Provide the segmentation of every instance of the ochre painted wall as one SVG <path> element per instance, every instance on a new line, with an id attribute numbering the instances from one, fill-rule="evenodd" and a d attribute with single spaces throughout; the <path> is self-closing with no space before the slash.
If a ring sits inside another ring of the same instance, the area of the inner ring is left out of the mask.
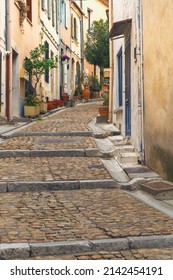
<path id="1" fill-rule="evenodd" d="M 143 23 L 144 57 L 144 98 L 145 142 L 145 148 L 146 164 L 156 171 L 166 179 L 173 181 L 173 38 L 172 34 L 173 28 L 173 17 L 172 13 L 173 9 L 173 0 L 143 0 Z"/>

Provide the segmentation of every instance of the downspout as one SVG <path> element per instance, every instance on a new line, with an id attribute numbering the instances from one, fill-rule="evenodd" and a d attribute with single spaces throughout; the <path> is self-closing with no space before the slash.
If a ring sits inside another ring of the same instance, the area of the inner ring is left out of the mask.
<path id="1" fill-rule="evenodd" d="M 10 31 L 9 24 L 10 11 L 9 6 L 9 0 L 7 0 L 5 1 L 6 15 L 6 115 L 8 122 L 10 119 L 10 81 L 11 77 L 10 72 L 11 56 L 10 41 L 10 35 L 9 29 Z"/>

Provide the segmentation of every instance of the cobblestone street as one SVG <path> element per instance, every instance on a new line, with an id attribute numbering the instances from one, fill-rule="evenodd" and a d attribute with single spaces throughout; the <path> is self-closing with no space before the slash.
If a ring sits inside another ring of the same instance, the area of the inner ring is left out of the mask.
<path id="1" fill-rule="evenodd" d="M 115 241 L 120 239 L 133 238 L 155 238 L 165 238 L 173 235 L 173 219 L 133 197 L 129 192 L 116 188 L 108 189 L 109 185 L 99 189 L 99 179 L 104 184 L 104 180 L 112 180 L 111 176 L 104 166 L 99 156 L 58 156 L 51 154 L 46 156 L 16 156 L 10 152 L 23 150 L 30 151 L 56 151 L 62 149 L 67 151 L 71 149 L 97 149 L 93 136 L 69 136 L 68 132 L 90 132 L 87 124 L 97 113 L 98 104 L 84 104 L 61 111 L 41 120 L 31 123 L 20 130 L 20 136 L 12 135 L 0 144 L 0 150 L 9 152 L 9 154 L 0 158 L 0 184 L 15 182 L 17 187 L 17 182 L 29 182 L 34 185 L 38 181 L 47 183 L 61 181 L 67 182 L 78 180 L 90 182 L 90 180 L 95 180 L 95 187 L 75 190 L 71 189 L 54 191 L 48 190 L 20 191 L 8 192 L 1 192 L 0 199 L 0 239 L 1 245 L 20 244 L 33 244 L 40 246 L 45 245 L 49 247 L 54 246 L 54 243 L 61 242 L 66 246 L 66 242 L 74 242 L 94 240 L 104 243 L 106 239 Z M 162 248 L 155 246 L 129 249 L 124 247 L 110 250 L 106 247 L 91 252 L 90 248 L 76 252 L 72 250 L 66 253 L 54 250 L 53 256 L 47 251 L 46 255 L 39 252 L 32 255 L 28 254 L 12 253 L 1 247 L 0 252 L 0 259 L 12 258 L 17 259 L 27 258 L 36 259 L 131 259 L 173 259 L 173 251 L 172 246 L 166 246 L 163 241 Z M 55 136 L 50 134 L 54 132 L 66 132 L 66 136 Z M 26 134 L 32 132 L 32 137 Z"/>

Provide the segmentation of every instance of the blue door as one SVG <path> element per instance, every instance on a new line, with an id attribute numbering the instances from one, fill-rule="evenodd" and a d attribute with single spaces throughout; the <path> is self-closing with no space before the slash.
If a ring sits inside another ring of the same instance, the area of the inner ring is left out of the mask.
<path id="1" fill-rule="evenodd" d="M 131 136 L 131 48 L 130 39 L 129 39 L 126 44 L 125 53 L 125 132 L 127 136 Z"/>

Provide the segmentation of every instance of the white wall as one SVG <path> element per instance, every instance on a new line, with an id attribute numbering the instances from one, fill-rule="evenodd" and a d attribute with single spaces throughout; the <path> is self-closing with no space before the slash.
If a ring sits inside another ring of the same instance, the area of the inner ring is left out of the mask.
<path id="1" fill-rule="evenodd" d="M 142 136 L 141 126 L 142 120 L 142 111 L 141 102 L 142 98 L 141 87 L 141 50 L 140 52 L 141 44 L 141 31 L 139 28 L 138 21 L 140 21 L 139 14 L 139 8 L 140 0 L 113 0 L 113 22 L 115 22 L 127 19 L 132 18 L 131 41 L 131 138 L 134 145 L 137 151 L 141 150 L 140 149 Z M 117 87 L 117 55 L 121 47 L 123 48 L 123 54 L 125 50 L 125 38 L 114 40 L 113 45 L 113 107 L 113 121 L 118 127 L 121 126 L 121 132 L 124 137 L 125 135 L 125 79 L 124 75 L 125 69 L 125 56 L 123 55 L 123 105 L 121 109 L 124 110 L 119 110 L 117 102 L 118 97 L 117 96 L 118 92 Z M 134 48 L 137 47 L 137 58 L 138 59 L 134 60 Z"/>

